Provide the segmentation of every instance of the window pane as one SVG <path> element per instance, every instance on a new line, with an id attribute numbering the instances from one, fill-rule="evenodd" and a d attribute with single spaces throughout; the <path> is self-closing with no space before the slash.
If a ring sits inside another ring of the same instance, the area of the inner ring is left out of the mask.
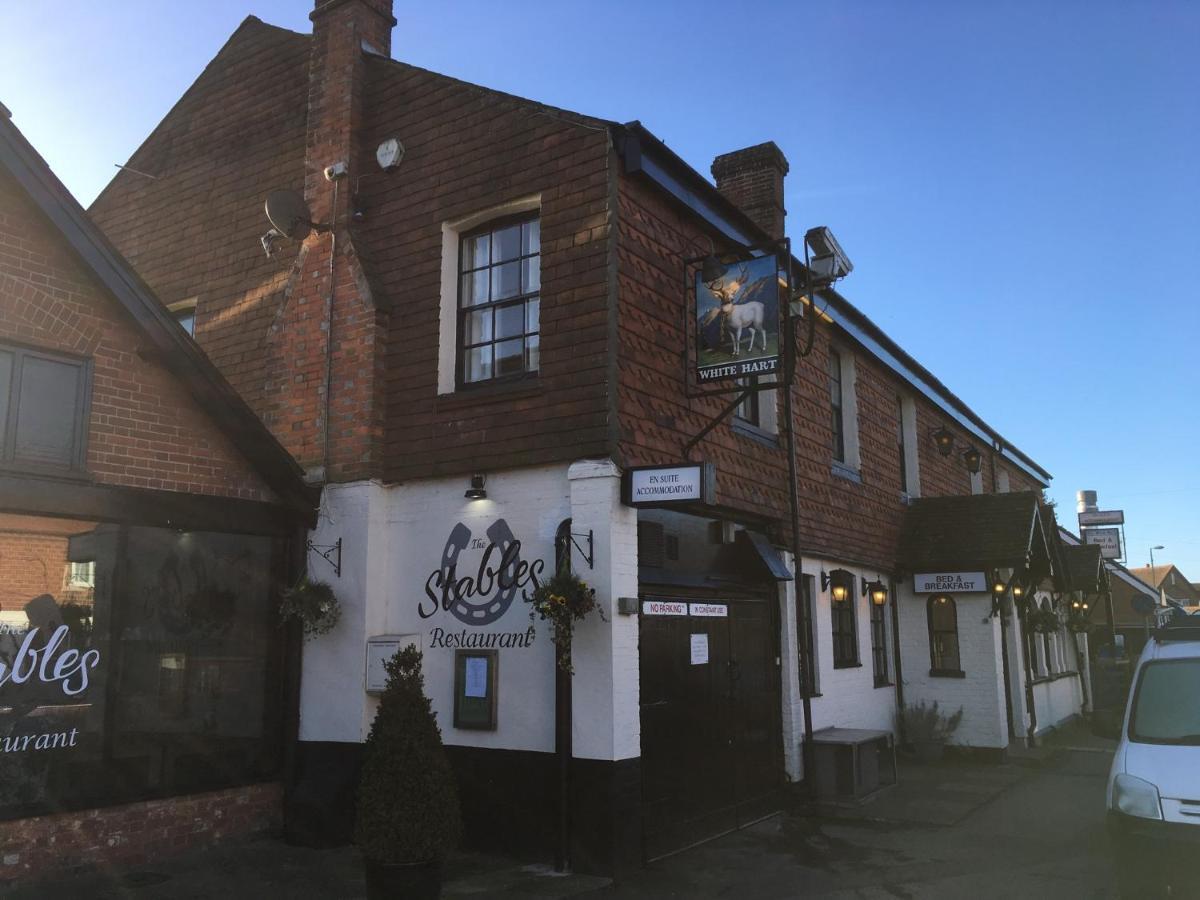
<path id="1" fill-rule="evenodd" d="M 522 227 L 522 255 L 536 254 L 540 252 L 540 220 L 534 218 L 534 220 L 524 223 Z"/>
<path id="2" fill-rule="evenodd" d="M 5 448 L 4 444 L 12 379 L 12 371 L 14 358 L 12 353 L 0 351 L 0 458 L 3 458 Z"/>
<path id="3" fill-rule="evenodd" d="M 495 346 L 495 370 L 497 376 L 518 374 L 524 371 L 524 348 L 522 339 L 499 342 Z"/>
<path id="4" fill-rule="evenodd" d="M 195 314 L 195 308 L 182 310 L 175 313 L 176 320 L 188 334 L 194 336 Z"/>
<path id="5" fill-rule="evenodd" d="M 78 365 L 27 356 L 23 361 L 14 457 L 22 462 L 68 467 L 73 463 L 76 447 L 76 406 L 78 399 L 80 369 Z"/>
<path id="6" fill-rule="evenodd" d="M 471 312 L 467 314 L 464 320 L 465 337 L 464 344 L 469 345 L 493 341 L 492 326 L 492 310 L 488 308 Z"/>
<path id="7" fill-rule="evenodd" d="M 462 255 L 462 271 L 484 267 L 489 264 L 490 234 L 483 234 L 465 240 Z"/>
<path id="8" fill-rule="evenodd" d="M 474 306 L 488 301 L 488 272 L 485 268 L 482 272 L 463 274 L 462 278 L 461 303 L 463 307 Z"/>
<path id="9" fill-rule="evenodd" d="M 518 223 L 513 225 L 493 232 L 493 252 L 492 263 L 515 259 L 521 254 L 521 227 Z"/>
<path id="10" fill-rule="evenodd" d="M 539 338 L 536 334 L 526 339 L 526 371 L 536 372 L 539 368 L 540 358 Z"/>
<path id="11" fill-rule="evenodd" d="M 492 280 L 492 299 L 497 300 L 517 295 L 520 291 L 520 262 L 511 262 L 491 268 Z"/>
<path id="12" fill-rule="evenodd" d="M 1182 659 L 1147 664 L 1143 669 L 1131 718 L 1132 728 L 1136 740 L 1171 741 L 1189 745 L 1200 745 L 1200 695 L 1195 686 L 1200 683 L 1200 659 Z"/>
<path id="13" fill-rule="evenodd" d="M 526 333 L 536 333 L 540 330 L 539 327 L 540 300 L 535 297 L 525 303 L 526 324 L 525 327 Z"/>
<path id="14" fill-rule="evenodd" d="M 464 381 L 471 382 L 492 378 L 492 345 L 483 346 L 464 351 Z"/>
<path id="15" fill-rule="evenodd" d="M 522 293 L 528 293 L 537 292 L 540 288 L 540 255 L 522 260 Z"/>
<path id="16" fill-rule="evenodd" d="M 496 335 L 498 339 L 518 337 L 523 333 L 525 318 L 524 304 L 519 303 L 496 309 Z"/>

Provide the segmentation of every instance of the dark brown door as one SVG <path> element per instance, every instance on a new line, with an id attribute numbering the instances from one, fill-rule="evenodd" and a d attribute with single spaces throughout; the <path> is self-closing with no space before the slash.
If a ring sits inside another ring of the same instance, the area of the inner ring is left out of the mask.
<path id="1" fill-rule="evenodd" d="M 647 859 L 653 859 L 743 826 L 777 809 L 781 769 L 779 673 L 770 604 L 765 601 L 720 601 L 729 609 L 726 617 L 640 616 L 640 649 L 643 812 Z M 694 660 L 707 649 L 707 663 Z"/>

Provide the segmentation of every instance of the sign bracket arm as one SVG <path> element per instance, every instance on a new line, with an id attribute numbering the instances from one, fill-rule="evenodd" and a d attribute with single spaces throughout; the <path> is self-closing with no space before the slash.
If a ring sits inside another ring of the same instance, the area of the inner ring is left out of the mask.
<path id="1" fill-rule="evenodd" d="M 697 444 L 730 415 L 752 391 L 748 390 L 743 390 L 736 395 L 733 400 L 729 403 L 713 418 L 706 424 L 704 428 L 685 443 L 682 452 L 683 460 L 689 460 L 691 452 Z"/>

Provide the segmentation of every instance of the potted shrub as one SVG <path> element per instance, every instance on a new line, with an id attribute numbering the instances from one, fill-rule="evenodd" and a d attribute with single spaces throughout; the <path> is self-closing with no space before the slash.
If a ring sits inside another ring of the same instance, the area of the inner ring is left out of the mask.
<path id="1" fill-rule="evenodd" d="M 364 749 L 364 760 L 358 791 L 355 839 L 364 857 L 369 898 L 437 898 L 440 894 L 442 860 L 456 846 L 461 834 L 461 817 L 454 776 L 444 750 L 436 719 L 424 691 L 420 651 L 410 644 L 386 663 L 387 682 Z"/>
<path id="2" fill-rule="evenodd" d="M 283 590 L 280 606 L 280 616 L 283 621 L 295 620 L 300 623 L 306 639 L 327 633 L 335 627 L 340 619 L 341 611 L 340 604 L 331 586 L 324 582 L 312 581 L 305 575 L 293 586 Z"/>
<path id="3" fill-rule="evenodd" d="M 963 712 L 961 707 L 954 713 L 948 716 L 942 713 L 936 701 L 928 705 L 923 702 L 906 705 L 901 711 L 904 734 L 918 760 L 925 762 L 937 762 L 944 756 L 944 747 L 962 720 Z"/>

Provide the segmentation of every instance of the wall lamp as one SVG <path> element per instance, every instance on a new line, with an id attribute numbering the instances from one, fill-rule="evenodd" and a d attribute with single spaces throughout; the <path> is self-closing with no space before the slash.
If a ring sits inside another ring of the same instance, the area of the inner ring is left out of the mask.
<path id="1" fill-rule="evenodd" d="M 872 603 L 876 606 L 883 606 L 887 603 L 888 595 L 888 588 L 881 580 L 877 580 L 870 582 L 864 577 L 861 583 L 862 592 L 869 597 Z"/>
<path id="2" fill-rule="evenodd" d="M 486 476 L 482 474 L 472 474 L 470 485 L 464 495 L 466 499 L 475 500 L 486 499 L 487 493 L 485 488 L 486 480 Z"/>
<path id="3" fill-rule="evenodd" d="M 848 599 L 853 585 L 853 578 L 850 572 L 843 569 L 836 569 L 829 573 L 821 572 L 822 590 L 831 590 L 831 597 L 834 602 L 841 603 Z"/>
<path id="4" fill-rule="evenodd" d="M 980 473 L 982 457 L 980 451 L 973 446 L 970 446 L 963 452 L 962 457 L 969 472 L 973 475 Z"/>
<path id="5" fill-rule="evenodd" d="M 939 453 L 944 457 L 948 457 L 953 451 L 955 442 L 954 435 L 943 425 L 932 432 L 932 436 Z"/>

